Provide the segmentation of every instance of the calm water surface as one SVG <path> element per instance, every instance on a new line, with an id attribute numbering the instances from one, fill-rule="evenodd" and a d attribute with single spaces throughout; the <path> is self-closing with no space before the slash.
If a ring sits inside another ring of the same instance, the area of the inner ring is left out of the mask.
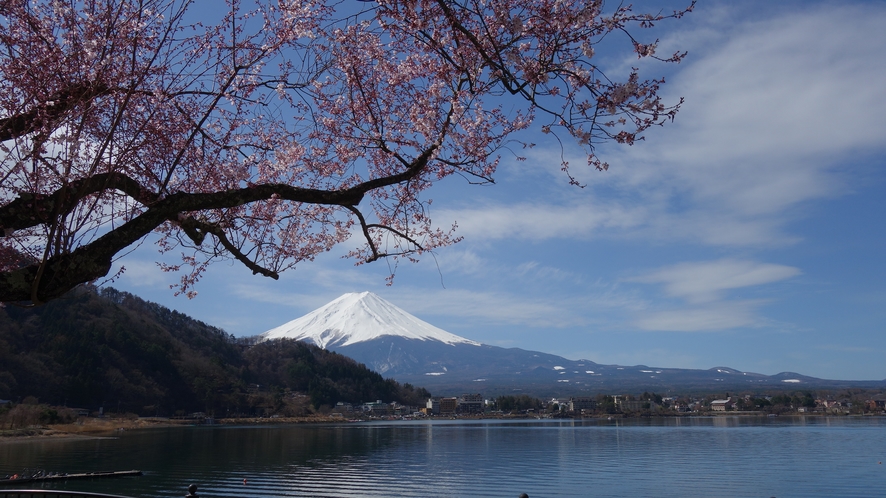
<path id="1" fill-rule="evenodd" d="M 516 497 L 523 491 L 533 498 L 551 496 L 597 497 L 660 496 L 738 497 L 805 496 L 858 497 L 886 495 L 886 439 L 886 418 L 755 418 L 720 417 L 640 420 L 379 422 L 319 426 L 205 427 L 154 429 L 122 433 L 118 439 L 0 443 L 0 474 L 19 472 L 26 468 L 70 472 L 141 469 L 144 477 L 59 483 L 54 487 L 146 497 L 183 497 L 189 484 L 198 484 L 201 498 L 261 496 L 374 497 Z"/>

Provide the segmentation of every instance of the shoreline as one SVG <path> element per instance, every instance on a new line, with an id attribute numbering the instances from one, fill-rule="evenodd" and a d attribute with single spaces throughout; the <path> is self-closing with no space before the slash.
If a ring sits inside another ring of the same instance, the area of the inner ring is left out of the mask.
<path id="1" fill-rule="evenodd" d="M 51 425 L 31 428 L 0 431 L 0 444 L 6 444 L 39 440 L 62 440 L 111 439 L 128 430 L 175 427 L 240 425 L 238 426 L 261 425 L 338 424 L 380 421 L 413 420 L 417 419 L 389 418 L 348 419 L 338 416 L 317 415 L 305 417 L 283 417 L 277 418 L 255 417 L 216 419 L 209 425 L 194 419 L 177 419 L 150 417 L 132 419 L 94 418 L 83 419 L 76 423 Z M 770 414 L 759 412 L 711 412 L 709 413 L 675 414 L 644 416 L 618 414 L 581 417 L 542 417 L 530 415 L 516 415 L 494 416 L 483 415 L 435 416 L 424 418 L 420 420 L 563 420 L 602 419 L 619 420 L 639 418 L 657 418 L 766 417 Z M 883 414 L 859 415 L 819 413 L 788 413 L 775 415 L 779 418 L 826 417 L 877 417 Z"/>
<path id="2" fill-rule="evenodd" d="M 0 444 L 4 444 L 40 440 L 63 440 L 110 439 L 118 437 L 120 433 L 130 430 L 204 425 L 193 419 L 176 419 L 156 417 L 138 418 L 84 418 L 75 423 L 50 425 L 20 429 L 0 430 Z M 298 424 L 340 423 L 347 422 L 338 417 L 318 416 L 270 419 L 258 417 L 216 420 L 214 424 L 205 425 L 266 425 L 279 424 L 283 425 Z"/>

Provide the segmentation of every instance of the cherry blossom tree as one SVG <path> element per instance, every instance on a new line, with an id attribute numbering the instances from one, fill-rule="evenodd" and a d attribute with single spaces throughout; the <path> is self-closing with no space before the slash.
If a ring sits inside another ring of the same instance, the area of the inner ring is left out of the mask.
<path id="1" fill-rule="evenodd" d="M 596 63 L 595 50 L 622 46 L 638 57 L 678 63 L 685 53 L 658 55 L 656 40 L 637 38 L 658 22 L 690 11 L 642 14 L 622 5 L 607 12 L 600 0 L 378 0 L 374 2 L 307 0 L 229 0 L 223 9 L 211 10 L 190 0 L 0 0 L 0 297 L 0 301 L 38 304 L 60 296 L 77 285 L 108 276 L 114 262 L 152 233 L 159 234 L 159 251 L 181 253 L 181 264 L 160 266 L 183 275 L 177 290 L 192 296 L 194 284 L 213 261 L 233 258 L 254 273 L 272 278 L 352 237 L 359 240 L 349 255 L 359 263 L 385 258 L 413 258 L 459 240 L 452 228 L 441 229 L 430 222 L 428 188 L 445 177 L 458 174 L 473 182 L 492 182 L 502 152 L 520 150 L 519 132 L 536 122 L 543 132 L 578 141 L 587 150 L 589 167 L 607 169 L 594 150 L 604 140 L 632 145 L 648 128 L 672 120 L 681 102 L 663 103 L 658 94 L 662 79 L 643 79 L 636 68 L 619 75 L 606 74 Z"/>

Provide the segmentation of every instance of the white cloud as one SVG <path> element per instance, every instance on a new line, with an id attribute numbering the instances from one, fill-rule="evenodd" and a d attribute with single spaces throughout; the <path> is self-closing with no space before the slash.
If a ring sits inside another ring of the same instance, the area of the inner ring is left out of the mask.
<path id="1" fill-rule="evenodd" d="M 494 263 L 479 255 L 476 251 L 468 250 L 460 250 L 466 246 L 463 245 L 445 249 L 439 252 L 433 262 L 425 262 L 425 264 L 434 263 L 444 275 L 453 272 L 472 275 L 484 275 L 490 273 L 493 269 Z"/>
<path id="2" fill-rule="evenodd" d="M 762 303 L 758 301 L 740 301 L 732 302 L 717 303 L 701 307 L 694 307 L 648 313 L 635 320 L 635 325 L 642 330 L 653 331 L 686 332 L 701 332 L 718 331 L 741 327 L 758 325 L 759 320 L 756 315 L 756 310 Z"/>
<path id="3" fill-rule="evenodd" d="M 580 275 L 551 266 L 542 264 L 536 261 L 529 261 L 519 265 L 514 270 L 514 274 L 524 279 L 528 279 L 535 282 L 542 281 L 549 283 L 556 282 L 572 281 L 577 283 L 583 280 Z"/>
<path id="4" fill-rule="evenodd" d="M 581 203 L 555 204 L 542 202 L 505 205 L 490 204 L 462 209 L 441 209 L 436 212 L 435 218 L 443 223 L 453 220 L 459 222 L 458 234 L 474 240 L 490 240 L 510 238 L 524 240 L 538 240 L 556 238 L 584 238 L 601 229 L 627 229 L 640 223 L 645 217 L 645 208 L 640 206 L 626 209 L 614 204 L 603 206 L 596 206 L 585 197 Z"/>
<path id="5" fill-rule="evenodd" d="M 675 123 L 648 131 L 647 140 L 632 147 L 601 146 L 600 152 L 614 167 L 605 173 L 573 171 L 589 188 L 582 190 L 567 187 L 558 169 L 561 150 L 557 145 L 530 150 L 527 162 L 503 168 L 502 174 L 523 185 L 521 202 L 477 205 L 434 213 L 441 223 L 458 220 L 460 233 L 470 241 L 510 239 L 533 240 L 622 236 L 724 247 L 767 247 L 795 243 L 803 237 L 786 232 L 787 223 L 803 216 L 805 203 L 844 195 L 852 190 L 855 163 L 862 157 L 882 152 L 886 143 L 886 97 L 879 82 L 886 81 L 886 61 L 881 52 L 886 43 L 886 11 L 881 4 L 860 6 L 830 4 L 802 10 L 775 9 L 774 16 L 763 21 L 736 23 L 738 6 L 721 6 L 693 13 L 699 25 L 690 32 L 676 22 L 675 36 L 691 54 L 663 88 L 671 102 L 684 95 L 687 99 Z M 571 164 L 581 165 L 584 161 L 578 150 L 565 151 Z M 524 185 L 535 178 L 532 189 Z"/>
<path id="6" fill-rule="evenodd" d="M 846 193 L 853 177 L 846 167 L 860 155 L 884 150 L 886 99 L 878 82 L 886 81 L 886 61 L 880 51 L 886 44 L 886 9 L 876 5 L 862 9 L 833 4 L 823 8 L 786 13 L 766 21 L 744 24 L 732 30 L 730 41 L 711 49 L 699 46 L 702 56 L 693 60 L 667 84 L 667 93 L 687 99 L 674 125 L 650 132 L 647 143 L 619 152 L 617 163 L 625 164 L 614 171 L 622 188 L 655 189 L 680 199 L 683 208 L 672 206 L 668 211 L 690 215 L 705 228 L 713 218 L 729 222 L 768 224 L 762 232 L 777 235 L 771 228 L 790 219 L 785 211 L 802 203 Z"/>
<path id="7" fill-rule="evenodd" d="M 851 346 L 839 344 L 827 344 L 816 347 L 817 349 L 834 352 L 849 353 L 870 353 L 877 352 L 876 348 L 872 348 L 867 346 Z"/>
<path id="8" fill-rule="evenodd" d="M 583 324 L 585 320 L 579 309 L 560 299 L 543 299 L 507 293 L 460 290 L 419 291 L 400 288 L 394 290 L 390 299 L 402 308 L 418 316 L 444 316 L 468 323 L 476 330 L 478 323 L 502 325 L 516 324 L 550 328 L 568 327 Z"/>
<path id="9" fill-rule="evenodd" d="M 239 282 L 229 284 L 228 290 L 233 296 L 250 301 L 271 304 L 288 308 L 293 308 L 304 311 L 306 313 L 313 309 L 317 308 L 338 297 L 338 295 L 319 295 L 315 293 L 308 294 L 293 292 L 282 292 L 277 288 L 267 285 Z"/>
<path id="10" fill-rule="evenodd" d="M 641 312 L 633 324 L 643 330 L 687 332 L 708 331 L 717 331 L 741 327 L 773 325 L 759 315 L 758 309 L 769 302 L 763 300 L 731 299 L 726 295 L 727 291 L 775 283 L 801 274 L 800 270 L 791 266 L 732 259 L 722 259 L 717 261 L 689 262 L 664 267 L 647 274 L 626 279 L 626 281 L 662 285 L 666 296 L 684 301 L 686 305 L 673 309 L 652 309 Z"/>
<path id="11" fill-rule="evenodd" d="M 628 279 L 628 281 L 647 283 L 659 283 L 664 285 L 665 292 L 668 296 L 681 298 L 692 304 L 704 303 L 722 299 L 723 291 L 771 283 L 799 275 L 801 271 L 797 268 L 783 265 L 756 262 L 744 260 L 724 259 L 718 261 L 696 262 L 688 262 L 662 268 L 646 275 Z"/>
<path id="12" fill-rule="evenodd" d="M 177 275 L 175 274 L 162 271 L 156 263 L 157 262 L 133 258 L 122 261 L 122 265 L 125 269 L 121 276 L 117 279 L 133 287 L 142 288 L 148 287 L 153 288 L 162 288 L 168 290 L 170 284 L 177 282 Z M 119 271 L 119 265 L 114 271 Z M 113 287 L 114 282 L 108 284 Z"/>
<path id="13" fill-rule="evenodd" d="M 886 126 L 880 117 L 886 108 L 881 86 L 873 83 L 886 77 L 886 66 L 881 51 L 886 39 L 882 26 L 886 19 L 886 10 L 881 5 L 854 6 L 827 4 L 822 7 L 785 13 L 778 17 L 741 26 L 726 44 L 708 52 L 675 78 L 675 90 L 688 97 L 686 108 L 687 117 L 681 116 L 679 126 L 691 130 L 698 139 L 691 144 L 698 153 L 694 158 L 703 164 L 713 154 L 735 160 L 757 156 L 811 159 L 856 147 L 880 147 Z"/>

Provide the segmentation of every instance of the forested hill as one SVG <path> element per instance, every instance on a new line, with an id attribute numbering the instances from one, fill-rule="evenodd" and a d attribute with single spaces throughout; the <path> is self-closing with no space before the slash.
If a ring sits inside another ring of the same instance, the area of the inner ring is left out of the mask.
<path id="1" fill-rule="evenodd" d="M 60 299 L 36 308 L 0 307 L 0 399 L 18 400 L 32 395 L 44 403 L 135 413 L 143 415 L 170 415 L 200 411 L 216 415 L 281 413 L 285 415 L 301 415 L 306 410 L 332 404 L 339 401 L 356 402 L 381 400 L 423 405 L 427 391 L 386 379 L 346 357 L 304 343 L 289 340 L 260 343 L 228 335 L 224 331 L 154 303 L 147 302 L 131 294 L 111 289 L 80 288 Z"/>

